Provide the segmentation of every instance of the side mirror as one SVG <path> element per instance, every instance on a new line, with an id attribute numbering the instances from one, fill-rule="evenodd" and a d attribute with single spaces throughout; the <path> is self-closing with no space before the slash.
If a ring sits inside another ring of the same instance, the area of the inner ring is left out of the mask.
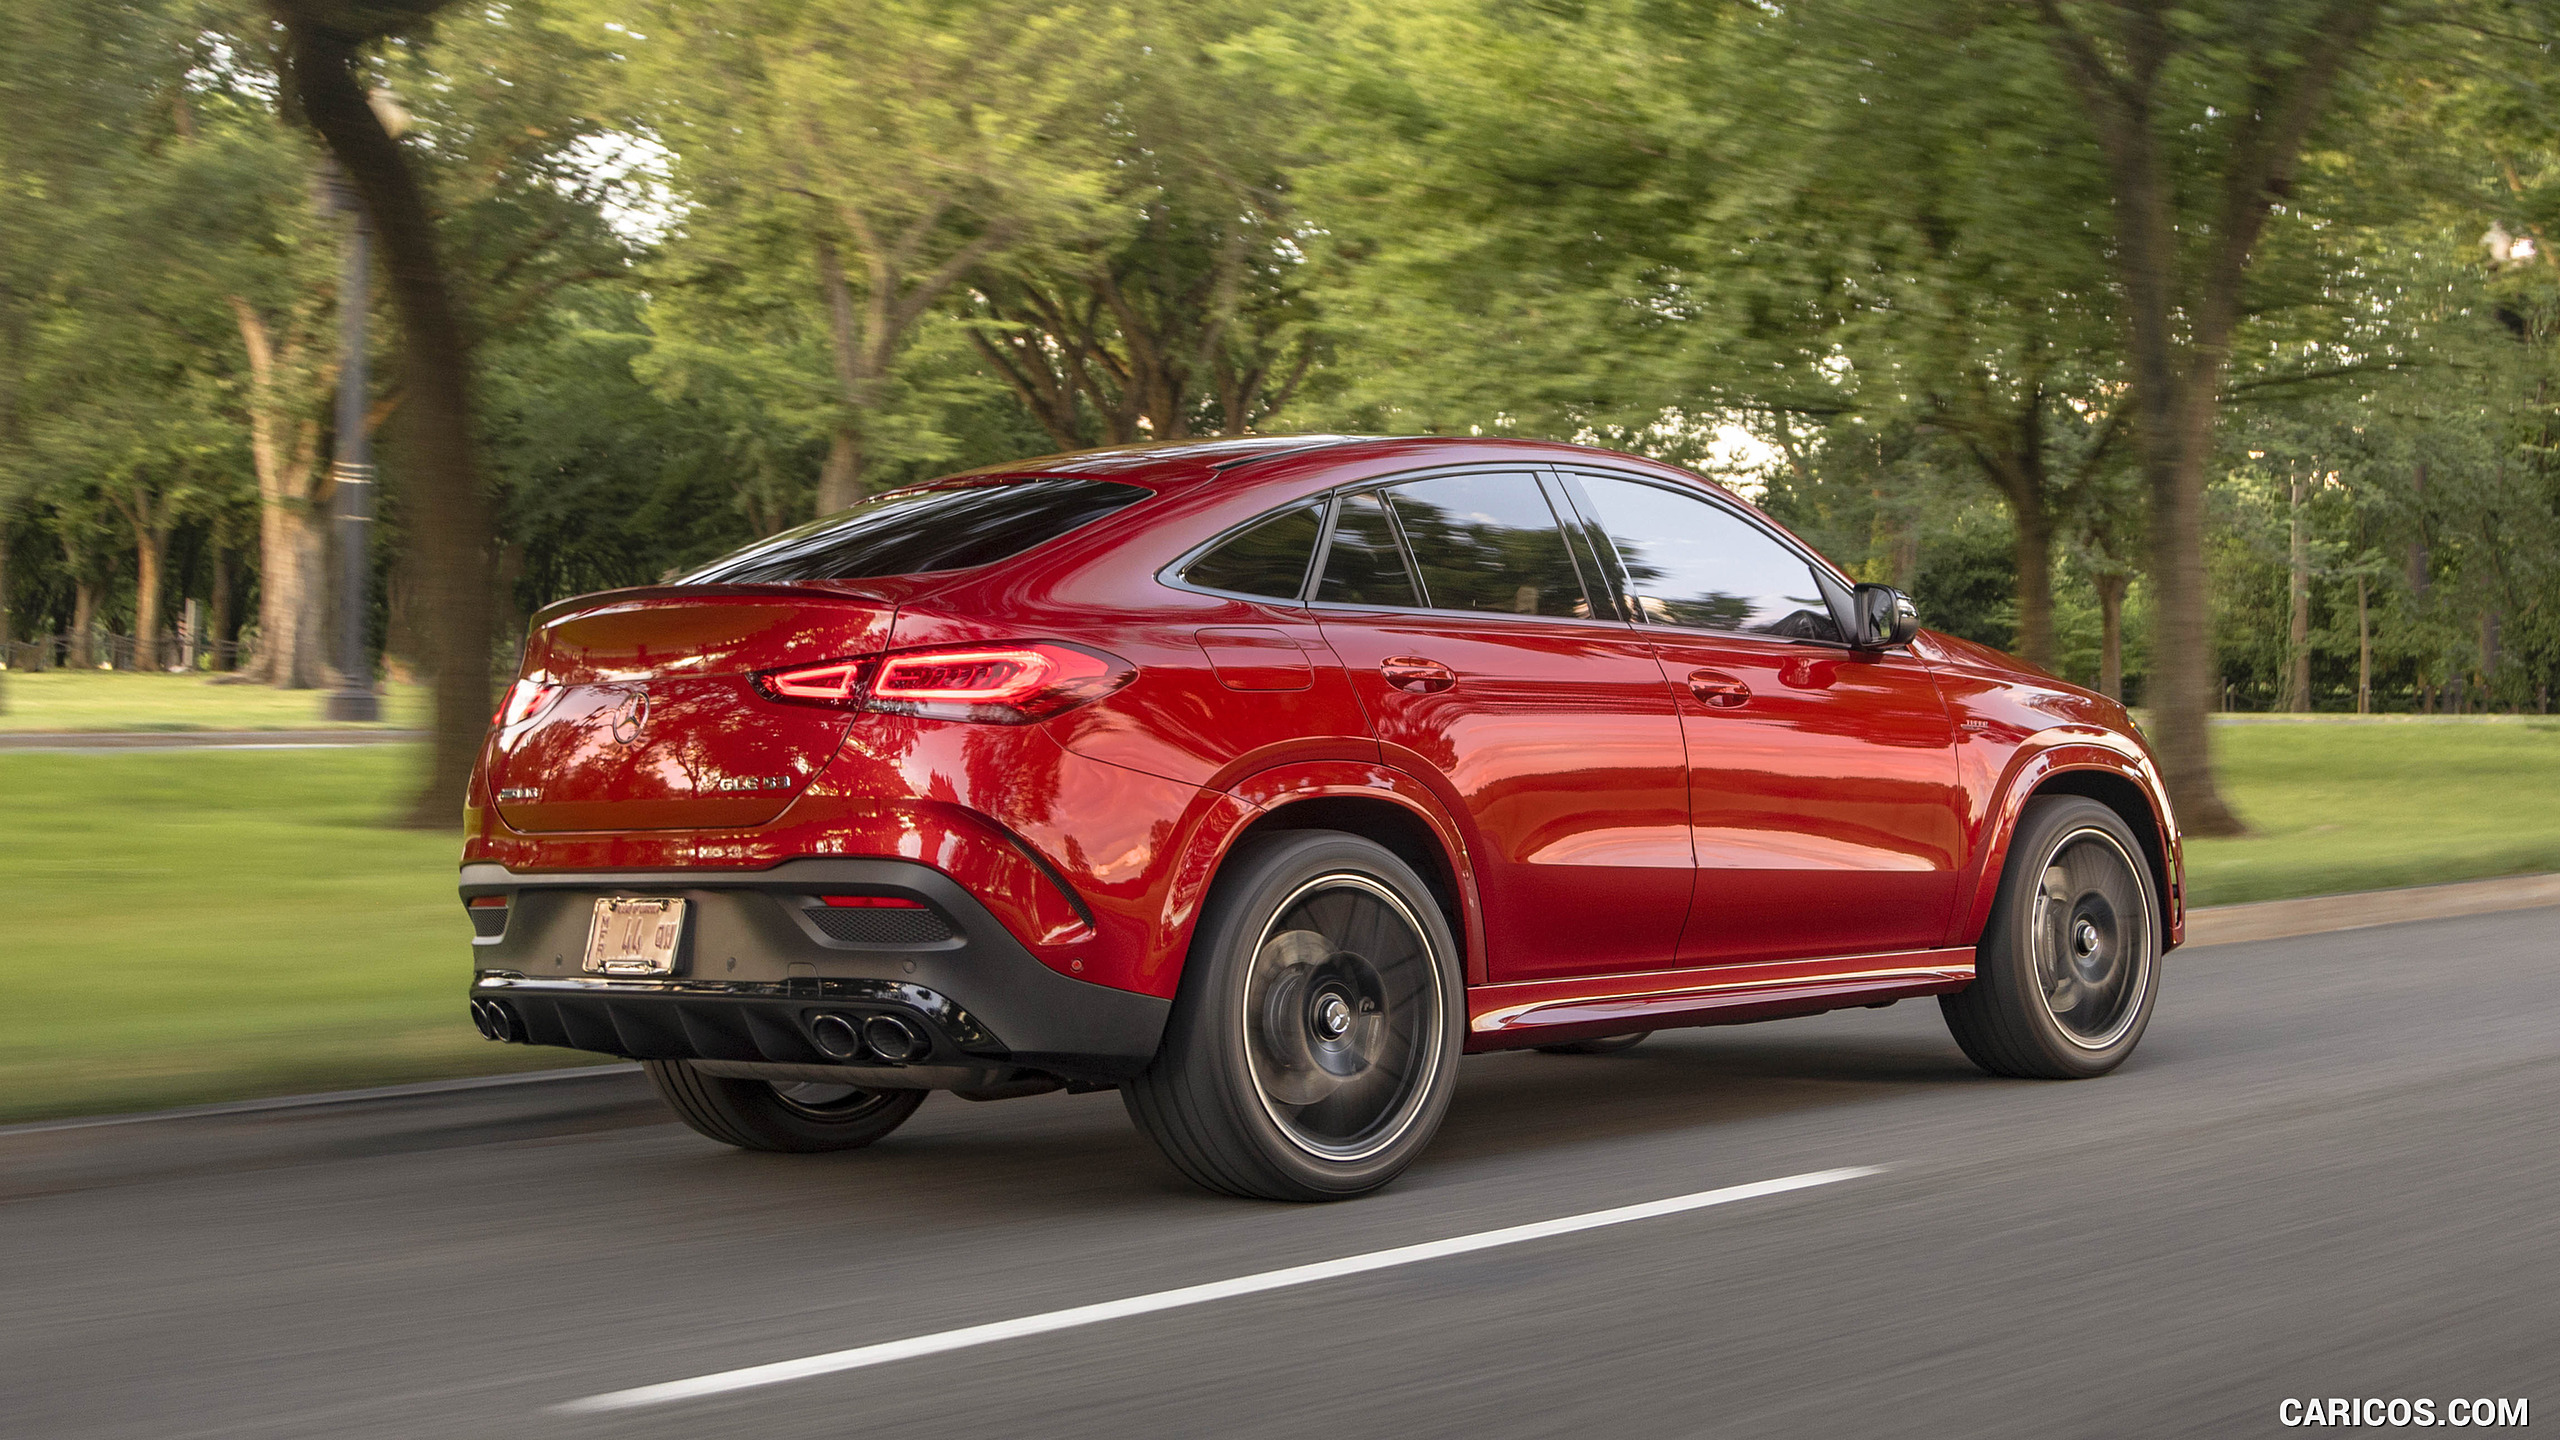
<path id="1" fill-rule="evenodd" d="M 1852 609 L 1856 622 L 1852 643 L 1862 648 L 1876 648 L 1909 643 L 1920 629 L 1915 607 L 1907 596 L 1892 587 L 1876 584 L 1861 583 L 1854 588 Z"/>

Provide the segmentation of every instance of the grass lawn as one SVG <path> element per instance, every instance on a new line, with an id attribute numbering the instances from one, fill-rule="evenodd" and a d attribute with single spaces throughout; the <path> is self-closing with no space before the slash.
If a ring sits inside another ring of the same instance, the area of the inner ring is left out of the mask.
<path id="1" fill-rule="evenodd" d="M 488 1044 L 465 1015 L 469 930 L 452 887 L 459 835 L 384 828 L 413 785 L 419 747 L 403 744 L 340 750 L 0 755 L 0 873 L 8 877 L 0 984 L 0 1122 L 598 1061 L 575 1052 Z"/>
<path id="2" fill-rule="evenodd" d="M 260 685 L 216 684 L 206 675 L 57 670 L 53 671 L 11 671 L 0 677 L 0 733 L 36 731 L 161 731 L 350 728 L 324 718 L 324 690 L 288 691 Z M 424 686 L 395 684 L 385 693 L 381 728 L 423 728 L 429 720 L 429 693 Z"/>
<path id="3" fill-rule="evenodd" d="M 456 837 L 383 828 L 411 785 L 419 750 L 408 745 L 283 752 L 0 754 L 0 873 L 8 877 L 0 974 L 0 1122 L 594 1061 L 576 1052 L 491 1045 L 475 1035 L 464 1012 L 469 931 L 452 890 Z M 2231 797 L 2259 832 L 2249 839 L 2190 844 L 2194 901 L 2204 905 L 2560 868 L 2560 720 L 2486 724 L 2358 723 L 2217 726 L 2216 739 Z M 100 677 L 112 683 L 162 684 L 158 677 Z"/>
<path id="4" fill-rule="evenodd" d="M 2228 798 L 2254 832 L 2239 839 L 2188 842 L 2189 904 L 2212 905 L 2560 870 L 2560 718 L 2465 720 L 2323 718 L 2301 722 L 2217 724 L 2213 732 L 2214 752 Z"/>

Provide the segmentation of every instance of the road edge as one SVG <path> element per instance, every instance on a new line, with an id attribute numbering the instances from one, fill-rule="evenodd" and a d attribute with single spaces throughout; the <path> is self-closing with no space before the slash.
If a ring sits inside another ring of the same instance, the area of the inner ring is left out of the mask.
<path id="1" fill-rule="evenodd" d="M 2560 873 L 2539 874 L 2203 908 L 2188 912 L 2184 950 L 2357 929 L 2402 922 L 2450 918 L 2560 905 Z"/>

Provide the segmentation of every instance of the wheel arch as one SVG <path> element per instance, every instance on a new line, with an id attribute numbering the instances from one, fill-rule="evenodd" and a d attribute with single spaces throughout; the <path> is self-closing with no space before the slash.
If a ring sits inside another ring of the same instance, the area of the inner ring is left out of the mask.
<path id="1" fill-rule="evenodd" d="M 1467 984 L 1483 984 L 1485 965 L 1480 898 L 1462 833 L 1425 787 L 1393 770 L 1374 765 L 1326 762 L 1266 772 L 1238 785 L 1233 793 L 1255 807 L 1257 812 L 1224 841 L 1214 863 L 1219 867 L 1249 837 L 1292 830 L 1331 829 L 1377 842 L 1414 869 L 1431 892 L 1458 943 Z"/>
<path id="2" fill-rule="evenodd" d="M 2164 952 L 2183 941 L 2183 856 L 2156 774 L 2143 756 L 2075 736 L 2041 749 L 2026 748 L 2010 769 L 1996 814 L 1996 830 L 1977 871 L 1966 919 L 1953 943 L 1976 944 L 1989 917 L 2023 809 L 2029 800 L 2046 795 L 2073 795 L 2100 803 L 2122 818 L 2139 843 L 2161 901 L 2161 941 Z"/>
<path id="3" fill-rule="evenodd" d="M 2050 774 L 2029 793 L 2028 799 L 2049 795 L 2072 795 L 2090 799 L 2106 806 L 2124 820 L 2140 844 L 2162 901 L 2162 940 L 2166 948 L 2172 924 L 2170 913 L 2174 881 L 2161 818 L 2138 783 L 2119 772 L 2095 767 L 2064 769 Z"/>

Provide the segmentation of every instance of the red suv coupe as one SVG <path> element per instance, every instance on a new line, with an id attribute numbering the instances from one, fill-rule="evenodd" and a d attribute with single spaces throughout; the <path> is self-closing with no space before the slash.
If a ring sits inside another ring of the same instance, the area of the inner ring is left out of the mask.
<path id="1" fill-rule="evenodd" d="M 1921 630 L 1901 594 L 1851 579 L 1730 494 L 1674 467 L 1568 445 L 1424 438 L 1270 437 L 1096 451 L 980 471 L 888 493 L 659 585 L 567 600 L 542 611 L 473 781 L 460 889 L 475 931 L 474 1021 L 493 1039 L 634 1056 L 687 1124 L 729 1145 L 791 1152 L 856 1148 L 893 1130 L 936 1088 L 977 1099 L 1110 1087 L 1178 1169 L 1213 1190 L 1290 1200 L 1347 1197 L 1388 1183 L 1430 1140 L 1449 1102 L 1462 1051 L 1618 1049 L 1659 1028 L 1755 1021 L 1934 995 L 1967 1056 L 2004 1076 L 2101 1075 L 2138 1043 L 2182 923 L 2180 842 L 2153 762 L 2122 707 L 1975 645 Z"/>

